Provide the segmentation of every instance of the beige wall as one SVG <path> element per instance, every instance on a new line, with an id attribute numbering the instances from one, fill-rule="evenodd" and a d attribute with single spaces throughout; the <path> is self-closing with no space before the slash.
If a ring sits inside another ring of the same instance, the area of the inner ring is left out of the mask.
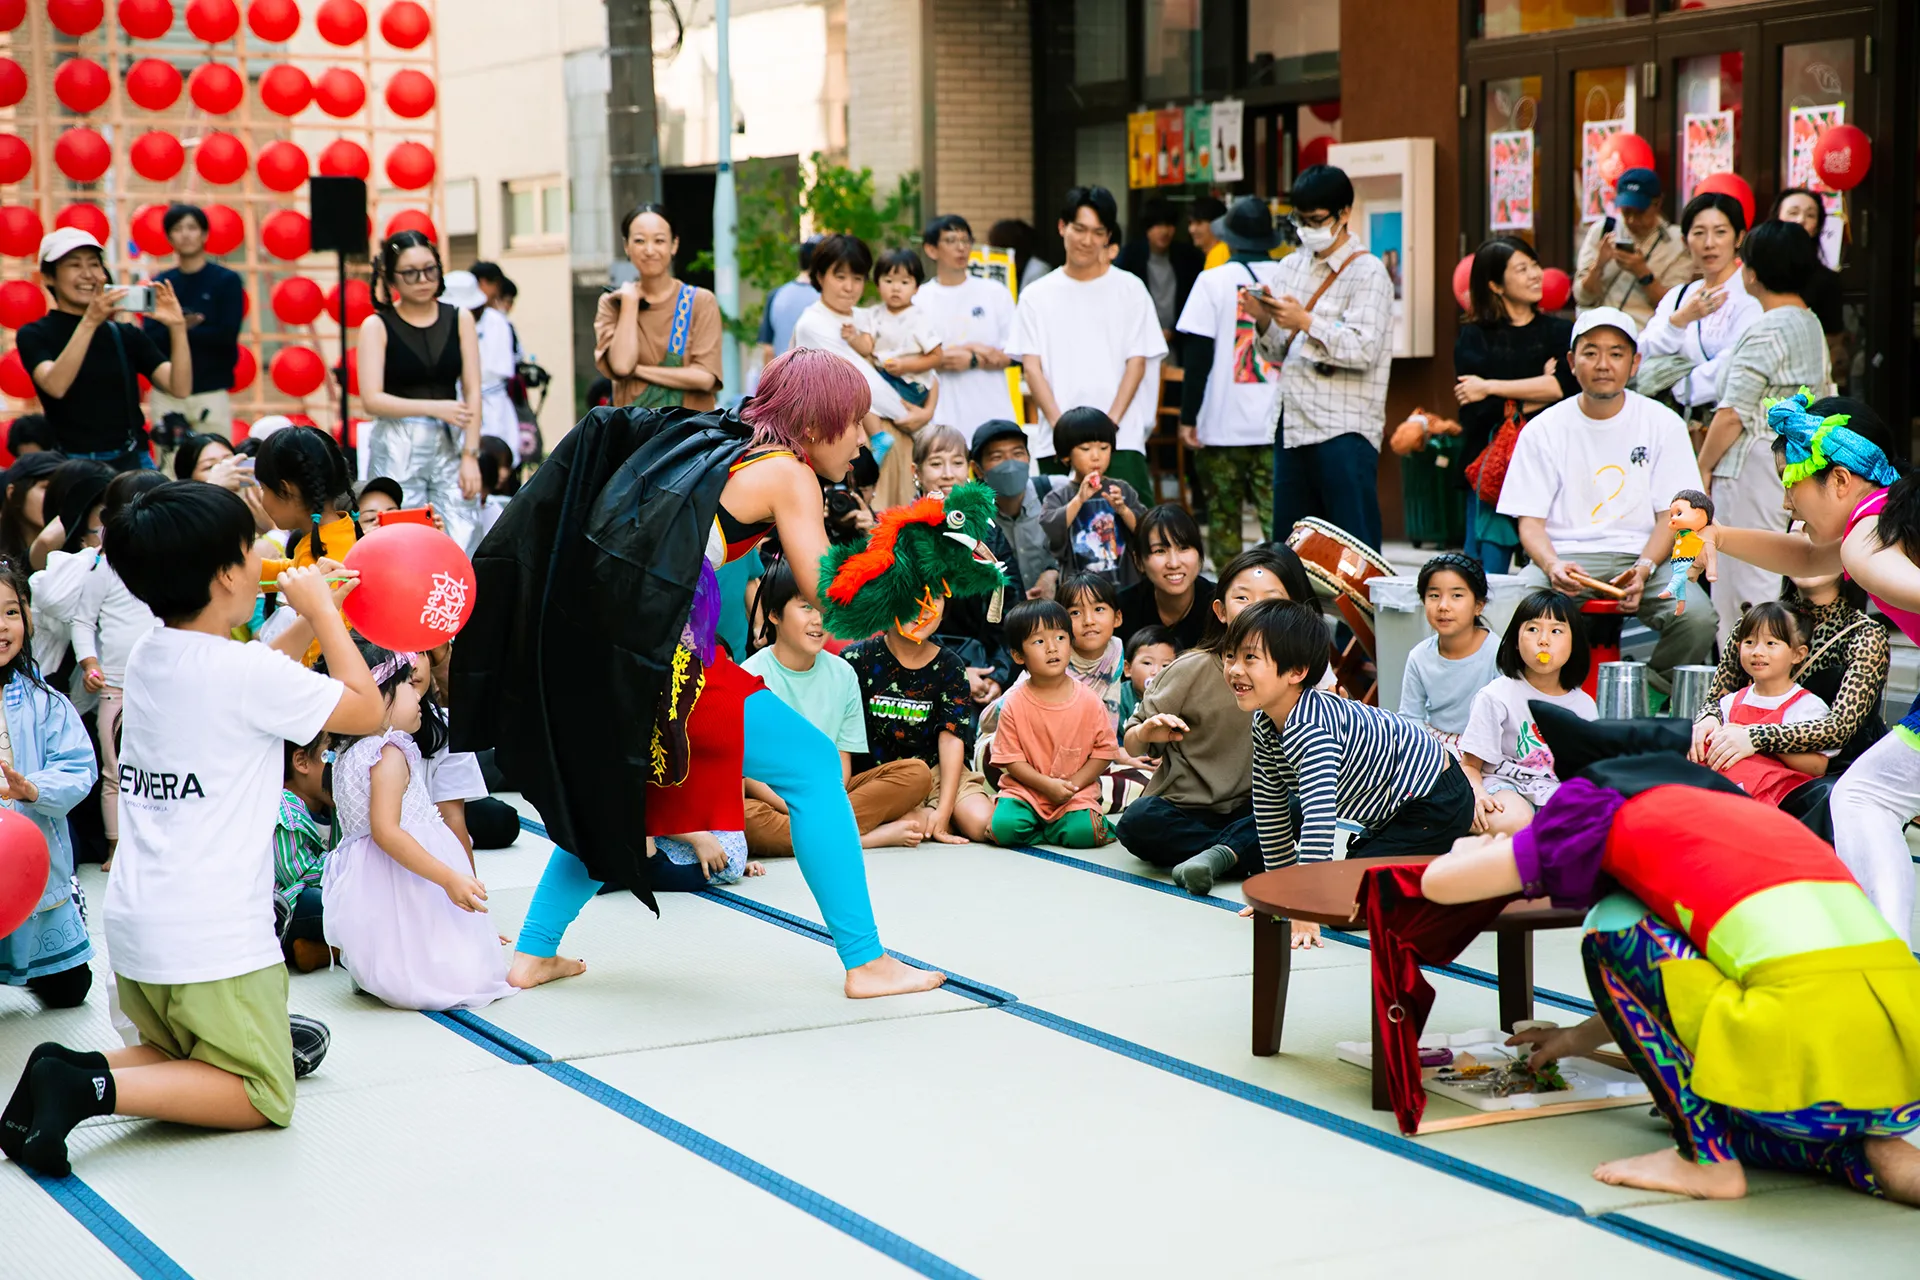
<path id="1" fill-rule="evenodd" d="M 1029 0 L 933 0 L 934 161 L 928 214 L 955 212 L 967 218 L 979 239 L 1000 218 L 1033 218 L 1033 158 Z"/>
<path id="2" fill-rule="evenodd" d="M 922 18 L 926 0 L 846 0 L 846 52 L 848 99 L 847 147 L 849 163 L 873 169 L 878 190 L 890 190 L 898 176 L 924 168 L 924 135 L 927 116 L 922 69 Z"/>

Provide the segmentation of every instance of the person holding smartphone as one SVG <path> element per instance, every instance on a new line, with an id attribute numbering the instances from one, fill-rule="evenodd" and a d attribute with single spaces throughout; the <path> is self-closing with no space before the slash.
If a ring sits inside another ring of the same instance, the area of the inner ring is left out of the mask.
<path id="1" fill-rule="evenodd" d="M 1693 276 L 1692 262 L 1680 233 L 1662 214 L 1662 188 L 1658 175 L 1651 169 L 1637 168 L 1624 171 L 1616 185 L 1614 204 L 1618 212 L 1591 224 L 1578 253 L 1573 294 L 1579 311 L 1608 306 L 1624 312 L 1644 329 L 1665 293 Z"/>
<path id="2" fill-rule="evenodd" d="M 37 388 L 47 418 L 67 457 L 103 461 L 121 471 L 152 467 L 137 376 L 144 376 L 157 388 L 181 400 L 192 393 L 193 370 L 186 322 L 174 290 L 164 282 L 132 288 L 113 287 L 100 243 L 86 231 L 63 226 L 43 238 L 39 251 L 40 270 L 54 304 L 46 316 L 18 330 L 17 349 Z M 169 349 L 164 355 L 139 325 L 111 320 L 140 291 L 150 291 L 149 313 L 168 335 Z"/>

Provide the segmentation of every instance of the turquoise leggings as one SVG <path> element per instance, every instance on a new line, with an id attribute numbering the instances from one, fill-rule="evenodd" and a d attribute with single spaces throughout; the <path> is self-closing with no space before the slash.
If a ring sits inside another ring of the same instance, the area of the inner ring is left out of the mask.
<path id="1" fill-rule="evenodd" d="M 867 889 L 861 841 L 842 777 L 839 753 L 833 742 L 770 691 L 759 690 L 744 700 L 744 775 L 766 784 L 788 804 L 796 861 L 825 919 L 842 963 L 850 970 L 883 955 Z M 530 905 L 516 947 L 524 955 L 554 957 L 563 933 L 601 886 L 577 856 L 556 847 Z"/>

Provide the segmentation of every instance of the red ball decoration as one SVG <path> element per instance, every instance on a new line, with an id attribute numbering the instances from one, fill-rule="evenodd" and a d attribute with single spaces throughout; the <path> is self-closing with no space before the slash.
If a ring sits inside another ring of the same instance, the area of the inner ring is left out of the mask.
<path id="1" fill-rule="evenodd" d="M 300 21 L 300 11 L 294 0 L 250 0 L 247 11 L 248 28 L 261 40 L 270 43 L 280 43 L 289 39 L 297 29 Z"/>
<path id="2" fill-rule="evenodd" d="M 1300 145 L 1297 155 L 1297 169 L 1301 170 L 1320 165 L 1324 165 L 1327 161 L 1330 146 L 1334 139 L 1329 135 L 1320 135 Z"/>
<path id="3" fill-rule="evenodd" d="M 17 62 L 10 58 L 0 58 L 0 107 L 14 106 L 23 100 L 27 91 L 27 77 Z"/>
<path id="4" fill-rule="evenodd" d="M 131 234 L 136 247 L 145 255 L 158 257 L 170 254 L 172 247 L 164 226 L 164 217 L 168 206 L 160 204 L 144 206 L 136 211 L 131 220 Z"/>
<path id="5" fill-rule="evenodd" d="M 246 319 L 251 313 L 252 302 L 251 297 L 251 292 L 243 288 L 242 295 L 242 319 Z"/>
<path id="6" fill-rule="evenodd" d="M 234 367 L 232 391 L 242 391 L 251 386 L 258 376 L 258 360 L 250 346 L 240 345 Z M 234 437 L 236 443 L 245 436 Z"/>
<path id="7" fill-rule="evenodd" d="M 419 142 L 407 141 L 396 145 L 387 157 L 385 168 L 387 176 L 394 186 L 407 190 L 414 190 L 426 187 L 432 182 L 435 171 L 435 159 L 431 150 Z"/>
<path id="8" fill-rule="evenodd" d="M 269 364 L 269 375 L 275 387 L 288 396 L 303 397 L 316 391 L 325 380 L 325 367 L 322 358 L 311 349 L 303 346 L 290 346 L 281 348 Z"/>
<path id="9" fill-rule="evenodd" d="M 1871 166 L 1872 150 L 1870 137 L 1856 125 L 1843 123 L 1828 126 L 1816 138 L 1813 157 L 1815 170 L 1827 186 L 1839 191 L 1850 190 L 1864 180 Z"/>
<path id="10" fill-rule="evenodd" d="M 89 58 L 74 58 L 63 62 L 53 78 L 55 93 L 61 103 L 76 114 L 87 114 L 97 109 L 107 101 L 111 94 L 111 82 L 104 67 Z"/>
<path id="11" fill-rule="evenodd" d="M 77 182 L 93 182 L 103 175 L 111 163 L 110 147 L 101 134 L 90 128 L 78 127 L 65 130 L 55 144 L 54 155 L 56 166 L 69 178 Z"/>
<path id="12" fill-rule="evenodd" d="M 1474 255 L 1470 254 L 1461 259 L 1456 265 L 1451 278 L 1453 295 L 1462 311 L 1471 311 L 1470 282 Z"/>
<path id="13" fill-rule="evenodd" d="M 283 209 L 270 214 L 259 226 L 260 244 L 272 255 L 283 260 L 296 260 L 310 252 L 311 228 L 308 217 L 293 210 Z"/>
<path id="14" fill-rule="evenodd" d="M 0 134 L 0 184 L 12 184 L 21 181 L 31 171 L 32 157 L 30 148 L 24 140 L 13 134 Z"/>
<path id="15" fill-rule="evenodd" d="M 154 40 L 165 36 L 172 27 L 174 15 L 171 0 L 120 0 L 117 12 L 120 24 L 129 36 L 136 39 Z"/>
<path id="16" fill-rule="evenodd" d="M 374 311 L 370 285 L 363 280 L 351 279 L 347 282 L 347 328 L 356 330 Z M 325 291 L 325 314 L 337 324 L 340 311 L 340 288 L 336 283 Z"/>
<path id="17" fill-rule="evenodd" d="M 1696 185 L 1694 194 L 1715 193 L 1730 196 L 1740 203 L 1747 229 L 1753 228 L 1756 211 L 1756 200 L 1752 189 L 1745 179 L 1734 173 L 1716 173 L 1708 176 Z"/>
<path id="18" fill-rule="evenodd" d="M 50 855 L 45 837 L 31 818 L 10 808 L 0 811 L 0 927 L 10 933 L 20 928 L 33 913 L 46 890 L 50 869 Z M 18 356 L 9 352 L 9 358 L 18 366 Z M 29 379 L 28 396 L 32 393 Z"/>
<path id="19" fill-rule="evenodd" d="M 327 114 L 340 118 L 351 116 L 359 112 L 365 104 L 366 92 L 364 83 L 358 75 L 342 67 L 334 67 L 322 74 L 314 85 L 314 102 Z"/>
<path id="20" fill-rule="evenodd" d="M 244 93 L 244 82 L 234 68 L 225 64 L 209 62 L 195 69 L 188 79 L 189 94 L 194 104 L 207 113 L 217 115 L 230 113 L 241 104 Z"/>
<path id="21" fill-rule="evenodd" d="M 1568 273 L 1558 268 L 1548 268 L 1543 272 L 1542 281 L 1543 288 L 1540 309 L 1549 312 L 1557 312 L 1566 306 L 1570 298 L 1572 289 L 1572 281 Z"/>
<path id="22" fill-rule="evenodd" d="M 388 84 L 385 96 L 389 108 L 398 116 L 411 119 L 423 116 L 432 110 L 436 99 L 436 91 L 432 80 L 422 72 L 409 68 L 398 72 Z"/>
<path id="23" fill-rule="evenodd" d="M 0 31 L 13 31 L 25 20 L 27 8 L 26 0 L 0 0 Z"/>
<path id="24" fill-rule="evenodd" d="M 215 204 L 203 207 L 207 216 L 206 251 L 217 256 L 232 252 L 240 247 L 244 239 L 244 224 L 239 213 L 228 206 Z"/>
<path id="25" fill-rule="evenodd" d="M 192 0 L 187 9 L 187 25 L 197 39 L 210 44 L 223 43 L 233 38 L 239 28 L 240 14 L 235 0 Z"/>
<path id="26" fill-rule="evenodd" d="M 36 394 L 36 389 L 24 366 L 17 349 L 6 352 L 5 357 L 0 357 L 0 391 L 12 398 L 22 400 L 32 399 Z M 44 890 L 47 871 L 44 867 L 40 870 L 41 882 L 37 893 Z"/>
<path id="27" fill-rule="evenodd" d="M 355 0 L 327 0 L 316 13 L 315 25 L 322 38 L 335 46 L 349 46 L 359 41 L 367 34 L 368 18 L 365 8 Z"/>
<path id="28" fill-rule="evenodd" d="M 304 72 L 292 65 L 282 64 L 272 68 L 260 79 L 259 90 L 261 101 L 270 110 L 279 115 L 291 117 L 303 110 L 311 103 L 313 96 L 312 82 Z"/>
<path id="29" fill-rule="evenodd" d="M 0 285 L 0 325 L 10 329 L 17 329 L 42 317 L 47 311 L 46 291 L 37 284 L 24 280 L 14 280 Z"/>
<path id="30" fill-rule="evenodd" d="M 179 98 L 183 83 L 181 73 L 167 61 L 154 58 L 144 58 L 135 62 L 123 76 L 123 86 L 128 97 L 138 106 L 149 111 L 162 111 L 172 106 Z"/>
<path id="31" fill-rule="evenodd" d="M 255 171 L 263 185 L 276 192 L 292 192 L 306 182 L 310 171 L 309 157 L 298 145 L 287 141 L 274 141 L 260 151 Z"/>
<path id="32" fill-rule="evenodd" d="M 40 218 L 32 208 L 22 205 L 0 206 L 0 254 L 12 257 L 28 258 L 35 255 L 44 232 Z"/>
<path id="33" fill-rule="evenodd" d="M 360 393 L 360 388 L 357 357 L 357 347 L 348 347 L 345 368 L 346 387 L 349 395 L 357 397 Z M 337 386 L 342 366 L 335 365 L 333 373 Z"/>
<path id="34" fill-rule="evenodd" d="M 292 276 L 279 281 L 270 292 L 269 304 L 274 316 L 284 324 L 295 327 L 311 324 L 321 313 L 325 305 L 324 295 L 318 284 L 304 276 Z"/>
<path id="35" fill-rule="evenodd" d="M 130 164 L 140 176 L 154 182 L 165 182 L 179 173 L 185 162 L 184 147 L 173 134 L 162 131 L 152 131 L 142 135 L 133 142 L 128 153 Z"/>
<path id="36" fill-rule="evenodd" d="M 55 228 L 72 227 L 86 232 L 104 246 L 112 236 L 109 221 L 103 210 L 97 205 L 82 202 L 65 206 L 54 218 Z"/>
<path id="37" fill-rule="evenodd" d="M 204 135 L 200 140 L 195 161 L 196 171 L 207 181 L 216 185 L 227 185 L 240 181 L 246 173 L 249 158 L 245 145 L 234 135 L 222 132 Z"/>
<path id="38" fill-rule="evenodd" d="M 86 34 L 99 26 L 104 18 L 104 0 L 48 0 L 48 17 L 53 26 L 65 35 L 77 37 Z"/>
<path id="39" fill-rule="evenodd" d="M 404 231 L 417 231 L 427 237 L 430 242 L 438 244 L 437 231 L 429 216 L 423 211 L 408 209 L 396 214 L 388 223 L 385 230 L 385 237 L 390 239 Z"/>
<path id="40" fill-rule="evenodd" d="M 402 49 L 415 49 L 428 38 L 432 29 L 431 19 L 425 9 L 413 0 L 398 0 L 384 11 L 380 24 L 381 35 L 390 46 Z"/>
<path id="41" fill-rule="evenodd" d="M 370 174 L 370 159 L 365 149 L 358 144 L 346 139 L 338 139 L 324 148 L 318 159 L 318 171 L 322 176 L 347 177 L 366 179 Z"/>
<path id="42" fill-rule="evenodd" d="M 1639 135 L 1623 131 L 1609 136 L 1600 148 L 1598 156 L 1598 171 L 1604 185 L 1609 188 L 1614 187 L 1625 172 L 1637 168 L 1654 169 L 1655 156 L 1651 145 Z"/>
<path id="43" fill-rule="evenodd" d="M 425 652 L 447 642 L 464 626 L 474 608 L 476 580 L 470 560 L 452 538 L 429 525 L 403 524 L 381 527 L 358 541 L 342 563 L 359 574 L 359 586 L 343 601 L 342 610 L 350 626 L 375 644 L 400 652 Z"/>

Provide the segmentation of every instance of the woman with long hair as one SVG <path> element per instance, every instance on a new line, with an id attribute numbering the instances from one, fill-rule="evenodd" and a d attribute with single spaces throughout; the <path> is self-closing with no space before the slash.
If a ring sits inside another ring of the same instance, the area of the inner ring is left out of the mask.
<path id="1" fill-rule="evenodd" d="M 594 314 L 595 367 L 612 381 L 612 404 L 659 408 L 678 406 L 699 410 L 713 409 L 721 385 L 722 318 L 714 294 L 676 279 L 673 269 L 680 244 L 665 206 L 650 203 L 636 206 L 620 222 L 623 248 L 639 277 L 600 296 Z"/>

